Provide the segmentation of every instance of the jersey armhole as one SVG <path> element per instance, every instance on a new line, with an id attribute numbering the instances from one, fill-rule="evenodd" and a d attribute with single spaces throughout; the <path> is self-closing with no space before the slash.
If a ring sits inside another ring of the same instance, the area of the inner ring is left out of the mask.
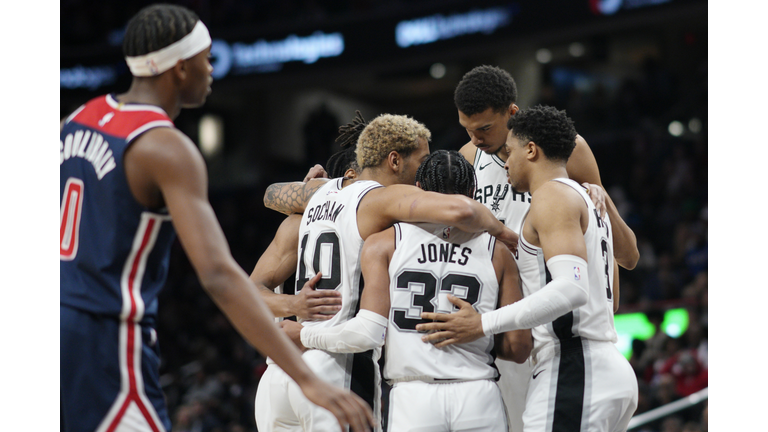
<path id="1" fill-rule="evenodd" d="M 491 260 L 493 260 L 495 252 L 496 237 L 492 236 L 490 236 L 490 238 L 488 248 L 490 255 Z"/>
<path id="2" fill-rule="evenodd" d="M 476 171 L 479 164 L 479 160 L 481 156 L 481 152 L 476 146 L 474 149 L 475 151 L 473 167 L 474 167 Z"/>
<path id="3" fill-rule="evenodd" d="M 394 249 L 396 250 L 398 245 L 402 240 L 402 229 L 399 222 L 395 224 L 393 224 L 394 232 Z"/>

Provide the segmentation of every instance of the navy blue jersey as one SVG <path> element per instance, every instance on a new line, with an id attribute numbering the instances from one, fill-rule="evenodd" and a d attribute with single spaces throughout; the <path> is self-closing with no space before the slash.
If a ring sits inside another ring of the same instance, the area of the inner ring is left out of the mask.
<path id="1" fill-rule="evenodd" d="M 148 130 L 157 127 L 174 127 L 172 121 L 161 108 L 149 105 L 118 103 L 111 94 L 92 99 L 76 111 L 66 121 L 60 134 L 60 194 L 61 198 L 60 253 L 60 303 L 64 305 L 86 311 L 138 322 L 155 316 L 157 309 L 157 297 L 166 279 L 171 245 L 176 235 L 166 210 L 153 211 L 137 203 L 129 188 L 123 165 L 123 157 L 131 142 Z"/>

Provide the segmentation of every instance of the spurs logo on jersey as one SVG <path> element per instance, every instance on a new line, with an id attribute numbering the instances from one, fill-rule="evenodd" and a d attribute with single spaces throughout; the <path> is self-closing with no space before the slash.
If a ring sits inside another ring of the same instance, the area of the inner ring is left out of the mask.
<path id="1" fill-rule="evenodd" d="M 554 179 L 571 187 L 580 193 L 588 208 L 589 220 L 588 227 L 584 235 L 587 250 L 589 282 L 589 300 L 587 304 L 560 317 L 551 323 L 536 327 L 532 331 L 534 339 L 534 352 L 548 343 L 577 336 L 598 341 L 617 342 L 617 335 L 614 327 L 612 290 L 613 282 L 613 247 L 610 222 L 607 216 L 601 219 L 594 205 L 582 186 L 569 179 Z M 531 245 L 524 237 L 522 227 L 525 221 L 520 224 L 520 239 L 516 260 L 523 285 L 524 296 L 528 296 L 542 288 L 550 281 L 551 277 L 545 263 L 542 249 Z"/>
<path id="2" fill-rule="evenodd" d="M 517 230 L 523 215 L 529 208 L 531 199 L 530 193 L 518 192 L 509 184 L 503 162 L 496 154 L 490 154 L 477 150 L 475 155 L 474 166 L 477 182 L 477 187 L 474 198 L 490 209 L 495 216 L 513 230 Z"/>
<path id="3" fill-rule="evenodd" d="M 494 340 L 490 337 L 483 337 L 471 343 L 450 346 L 440 349 L 421 341 L 421 334 L 414 329 L 416 325 L 425 321 L 419 316 L 423 312 L 449 313 L 458 310 L 447 298 L 448 293 L 470 302 L 480 314 L 495 309 L 498 299 L 498 283 L 492 261 L 492 253 L 496 239 L 486 233 L 470 234 L 456 229 L 446 230 L 444 225 L 399 223 L 395 225 L 395 249 L 389 266 L 391 307 L 385 346 L 387 350 L 384 371 L 385 378 L 391 380 L 428 378 L 435 379 L 498 379 L 498 373 L 493 363 L 494 358 L 491 352 Z"/>

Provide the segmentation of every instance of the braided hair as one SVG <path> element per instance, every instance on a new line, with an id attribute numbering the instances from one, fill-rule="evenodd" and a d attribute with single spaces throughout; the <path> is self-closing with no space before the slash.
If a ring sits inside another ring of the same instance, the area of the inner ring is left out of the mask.
<path id="1" fill-rule="evenodd" d="M 436 150 L 429 155 L 419 167 L 416 174 L 416 179 L 423 190 L 449 194 L 461 194 L 474 199 L 476 180 L 474 168 L 458 151 Z"/>
<path id="2" fill-rule="evenodd" d="M 367 124 L 360 111 L 356 110 L 356 116 L 353 121 L 345 125 L 339 127 L 339 135 L 335 141 L 340 142 L 341 150 L 331 155 L 326 164 L 326 169 L 330 178 L 334 178 L 343 177 L 345 173 L 349 168 L 359 173 L 360 169 L 357 163 L 356 156 L 356 144 L 360 134 Z"/>
<path id="3" fill-rule="evenodd" d="M 158 50 L 177 42 L 192 31 L 199 18 L 194 12 L 182 6 L 167 4 L 158 4 L 143 8 L 128 22 L 123 43 L 123 55 L 130 57 L 144 55 Z"/>

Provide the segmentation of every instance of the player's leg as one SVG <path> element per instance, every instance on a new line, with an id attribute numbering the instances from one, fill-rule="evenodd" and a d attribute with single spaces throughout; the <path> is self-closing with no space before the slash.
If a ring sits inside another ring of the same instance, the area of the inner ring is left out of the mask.
<path id="1" fill-rule="evenodd" d="M 292 379 L 288 384 L 287 389 L 287 395 L 293 414 L 298 421 L 302 429 L 307 432 L 315 431 L 342 432 L 337 420 L 330 411 L 316 405 L 311 402 L 305 397 L 300 388 Z"/>
<path id="2" fill-rule="evenodd" d="M 159 383 L 159 354 L 155 335 L 151 328 L 103 317 L 62 306 L 60 310 L 60 351 L 62 414 L 65 431 L 84 431 L 119 430 L 121 426 L 131 425 L 132 430 L 162 432 L 170 430 L 171 425 L 164 399 Z"/>
<path id="3" fill-rule="evenodd" d="M 266 432 L 302 431 L 301 426 L 298 419 L 292 409 L 288 397 L 288 387 L 291 380 L 276 364 L 270 364 L 260 379 L 255 399 L 255 405 L 254 412 L 258 431 Z"/>
<path id="4" fill-rule="evenodd" d="M 451 431 L 476 432 L 508 432 L 507 417 L 501 393 L 496 382 L 489 380 L 478 380 L 451 384 L 437 384 L 444 393 L 451 406 L 449 413 L 451 417 Z"/>
<path id="5" fill-rule="evenodd" d="M 626 430 L 628 424 L 637 407 L 637 379 L 630 365 L 611 342 L 589 342 L 585 347 L 585 356 L 587 369 L 586 378 L 589 398 L 585 407 L 585 424 L 588 424 L 590 430 L 610 432 Z"/>
<path id="6" fill-rule="evenodd" d="M 120 375 L 118 367 L 117 326 L 107 332 L 91 315 L 65 306 L 60 306 L 60 383 L 63 430 L 67 432 L 94 431 L 104 417 L 120 391 Z M 99 365 L 98 362 L 109 362 L 110 358 L 114 365 L 106 364 Z"/>
<path id="7" fill-rule="evenodd" d="M 449 430 L 448 415 L 445 397 L 439 391 L 442 384 L 431 384 L 420 381 L 410 381 L 395 384 L 391 389 L 389 399 L 388 432 L 443 432 Z"/>
<path id="8" fill-rule="evenodd" d="M 554 413 L 555 401 L 559 371 L 559 356 L 541 359 L 533 366 L 531 378 L 529 382 L 523 416 L 524 432 L 543 432 L 552 430 L 552 414 Z"/>
<path id="9" fill-rule="evenodd" d="M 500 359 L 496 359 L 495 363 L 501 376 L 498 383 L 507 413 L 510 432 L 521 432 L 523 429 L 523 422 L 522 418 L 525 408 L 525 404 L 530 377 L 533 366 L 529 358 L 525 363 L 520 364 Z"/>

